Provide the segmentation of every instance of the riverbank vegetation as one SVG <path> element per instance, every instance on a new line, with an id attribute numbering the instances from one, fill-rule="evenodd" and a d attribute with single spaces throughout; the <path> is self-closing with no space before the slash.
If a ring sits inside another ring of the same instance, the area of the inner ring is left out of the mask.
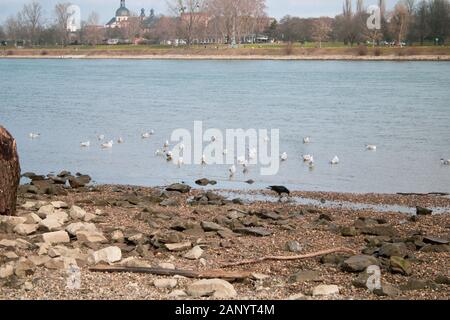
<path id="1" fill-rule="evenodd" d="M 63 47 L 70 46 L 72 50 L 99 50 L 96 46 L 110 43 L 143 45 L 139 49 L 127 47 L 126 51 L 147 50 L 165 50 L 175 47 L 190 47 L 208 49 L 239 48 L 242 52 L 248 49 L 260 52 L 279 49 L 292 42 L 294 49 L 354 47 L 361 45 L 384 48 L 379 52 L 392 51 L 391 47 L 418 46 L 445 46 L 448 42 L 450 34 L 450 0 L 401 0 L 388 11 L 384 0 L 380 0 L 381 28 L 376 30 L 369 30 L 366 23 L 369 18 L 366 5 L 363 0 L 357 0 L 355 5 L 352 0 L 344 0 L 342 13 L 334 17 L 323 17 L 303 18 L 287 15 L 279 21 L 266 15 L 266 0 L 237 1 L 233 0 L 191 0 L 173 1 L 170 9 L 171 15 L 158 15 L 152 9 L 149 16 L 140 16 L 131 13 L 127 23 L 113 27 L 107 27 L 100 22 L 98 13 L 93 12 L 81 24 L 81 29 L 74 32 L 68 30 L 66 11 L 70 3 L 58 3 L 50 16 L 45 16 L 39 1 L 33 0 L 14 16 L 9 17 L 0 27 L 0 40 L 4 50 L 9 47 L 50 49 L 55 46 Z M 124 50 L 119 44 L 117 47 L 103 46 L 101 50 Z"/>

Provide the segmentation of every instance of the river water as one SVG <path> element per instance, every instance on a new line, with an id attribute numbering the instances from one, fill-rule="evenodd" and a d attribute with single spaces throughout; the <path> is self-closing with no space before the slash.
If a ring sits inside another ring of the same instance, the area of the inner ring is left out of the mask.
<path id="1" fill-rule="evenodd" d="M 64 169 L 90 174 L 97 183 L 109 183 L 157 186 L 180 181 L 190 183 L 202 177 L 218 180 L 217 188 L 252 189 L 274 184 L 282 184 L 296 190 L 351 192 L 450 192 L 450 166 L 441 165 L 440 158 L 450 159 L 450 62 L 348 62 L 326 61 L 202 61 L 62 60 L 0 60 L 0 124 L 8 128 L 17 140 L 22 170 L 40 173 L 57 172 Z M 288 161 L 281 163 L 277 175 L 261 176 L 258 166 L 250 166 L 248 174 L 244 175 L 239 165 L 237 174 L 230 180 L 228 176 L 229 165 L 185 165 L 179 168 L 154 154 L 177 128 L 193 129 L 194 121 L 203 121 L 203 128 L 236 129 L 280 129 L 280 152 L 288 153 Z M 125 143 L 103 151 L 95 136 L 103 133 L 107 140 L 123 137 Z M 301 160 L 301 154 L 314 154 L 315 166 L 312 171 Z M 150 139 L 141 139 L 141 133 L 154 129 L 155 133 Z M 341 159 L 339 165 L 331 166 L 328 161 L 336 155 Z M 377 144 L 377 151 L 365 151 L 365 144 Z M 80 142 L 91 140 L 91 148 L 80 148 Z M 29 132 L 41 133 L 39 139 L 29 139 Z M 304 145 L 301 139 L 311 135 L 311 143 Z M 249 179 L 256 181 L 252 186 L 244 182 Z"/>

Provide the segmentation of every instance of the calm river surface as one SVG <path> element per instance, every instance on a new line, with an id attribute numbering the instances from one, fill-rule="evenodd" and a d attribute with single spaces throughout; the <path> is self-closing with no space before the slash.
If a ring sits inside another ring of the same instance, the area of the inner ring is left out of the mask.
<path id="1" fill-rule="evenodd" d="M 17 140 L 23 172 L 47 173 L 64 169 L 90 174 L 96 182 L 155 186 L 181 181 L 190 183 L 202 177 L 219 180 L 217 187 L 243 189 L 264 187 L 270 184 L 283 184 L 293 189 L 348 192 L 450 192 L 450 166 L 441 165 L 440 158 L 450 159 L 450 62 L 367 62 L 271 61 L 185 61 L 87 60 L 0 60 L 0 124 L 8 128 Z M 287 152 L 288 158 L 275 176 L 260 176 L 258 167 L 250 167 L 250 172 L 245 176 L 238 165 L 238 174 L 230 181 L 228 177 L 228 165 L 186 165 L 179 168 L 154 154 L 178 127 L 192 130 L 195 120 L 203 121 L 203 128 L 236 129 L 280 129 L 280 152 Z M 125 143 L 104 151 L 95 137 L 103 133 L 107 140 L 123 137 Z M 312 171 L 301 160 L 301 154 L 314 154 L 315 167 Z M 142 139 L 141 134 L 152 129 L 156 132 L 150 139 Z M 341 164 L 332 167 L 328 162 L 337 154 Z M 375 144 L 379 148 L 374 152 L 365 150 L 365 144 Z M 80 142 L 91 140 L 91 148 L 80 148 Z M 30 132 L 40 133 L 41 137 L 33 140 L 28 137 Z M 303 145 L 302 138 L 311 135 L 311 144 Z M 241 182 L 252 178 L 256 183 L 251 186 Z"/>

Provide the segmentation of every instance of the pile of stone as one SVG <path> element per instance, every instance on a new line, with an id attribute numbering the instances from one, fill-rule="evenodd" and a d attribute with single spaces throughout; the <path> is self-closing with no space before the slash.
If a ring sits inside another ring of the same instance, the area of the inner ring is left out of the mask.
<path id="1" fill-rule="evenodd" d="M 52 174 L 48 174 L 47 176 L 42 175 L 38 175 L 32 172 L 23 173 L 22 176 L 31 180 L 30 184 L 21 185 L 19 188 L 19 192 L 23 194 L 29 193 L 30 194 L 37 194 L 60 195 L 67 195 L 67 189 L 77 189 L 82 188 L 88 185 L 91 181 L 91 176 L 78 173 L 73 175 L 68 171 L 63 171 L 56 175 Z"/>

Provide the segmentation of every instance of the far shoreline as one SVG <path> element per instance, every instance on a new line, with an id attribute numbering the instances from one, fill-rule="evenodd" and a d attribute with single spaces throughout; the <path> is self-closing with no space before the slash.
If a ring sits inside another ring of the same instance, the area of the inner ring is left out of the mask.
<path id="1" fill-rule="evenodd" d="M 4 56 L 0 55 L 0 59 L 12 60 L 13 59 L 47 60 L 60 59 L 98 60 L 189 60 L 205 60 L 228 61 L 317 61 L 419 61 L 450 62 L 450 55 L 421 55 L 399 56 L 395 55 L 383 56 L 365 56 L 343 55 L 288 55 L 284 56 L 272 55 L 213 55 L 183 54 L 137 55 L 117 55 L 113 54 L 99 55 L 37 55 L 30 54 L 26 55 L 16 55 Z"/>

